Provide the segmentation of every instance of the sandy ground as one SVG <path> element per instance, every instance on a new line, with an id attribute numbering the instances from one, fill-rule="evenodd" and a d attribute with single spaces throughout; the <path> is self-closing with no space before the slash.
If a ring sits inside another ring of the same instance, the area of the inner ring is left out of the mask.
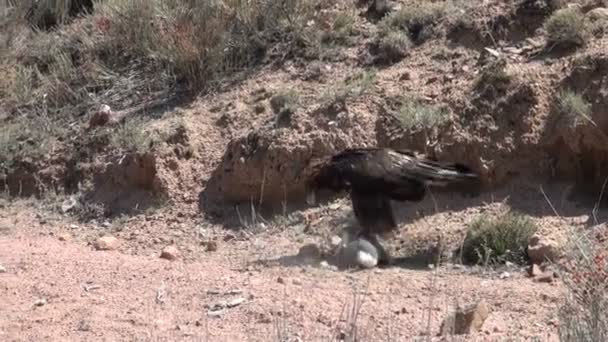
<path id="1" fill-rule="evenodd" d="M 502 280 L 496 272 L 479 272 L 464 268 L 444 266 L 433 269 L 404 264 L 390 268 L 356 271 L 345 271 L 308 264 L 296 256 L 305 239 L 294 239 L 294 232 L 260 233 L 249 241 L 237 239 L 221 244 L 219 250 L 171 261 L 159 258 L 159 252 L 128 254 L 125 250 L 99 251 L 78 238 L 63 242 L 53 231 L 53 225 L 32 229 L 35 216 L 27 207 L 19 207 L 19 215 L 12 209 L 4 209 L 0 242 L 0 264 L 7 271 L 0 274 L 0 337 L 6 341 L 148 341 L 152 340 L 183 341 L 281 341 L 321 341 L 336 340 L 349 334 L 353 307 L 361 309 L 355 323 L 359 341 L 473 340 L 484 341 L 556 340 L 556 310 L 561 298 L 560 282 L 542 283 L 531 281 L 522 269 L 513 269 Z M 441 322 L 454 305 L 473 303 L 483 299 L 491 310 L 481 332 L 467 336 L 437 336 Z M 223 302 L 231 304 L 216 316 L 214 309 Z"/>

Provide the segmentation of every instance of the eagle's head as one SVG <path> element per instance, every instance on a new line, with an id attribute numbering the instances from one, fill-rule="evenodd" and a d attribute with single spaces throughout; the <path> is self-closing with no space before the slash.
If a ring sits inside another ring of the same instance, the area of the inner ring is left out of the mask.
<path id="1" fill-rule="evenodd" d="M 325 158 L 317 159 L 310 162 L 305 183 L 306 195 L 306 201 L 309 205 L 313 205 L 317 203 L 318 193 L 322 190 L 328 190 L 338 192 L 345 189 L 348 185 L 341 175 L 339 171 L 329 159 Z"/>

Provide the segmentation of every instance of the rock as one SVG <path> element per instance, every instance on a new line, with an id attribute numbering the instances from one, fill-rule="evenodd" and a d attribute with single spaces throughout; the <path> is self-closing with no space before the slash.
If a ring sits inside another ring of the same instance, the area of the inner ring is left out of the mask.
<path id="1" fill-rule="evenodd" d="M 277 282 L 280 284 L 285 284 L 285 282 L 283 278 L 279 276 L 277 279 Z"/>
<path id="2" fill-rule="evenodd" d="M 342 239 L 338 236 L 335 236 L 335 235 L 331 237 L 330 242 L 332 248 L 334 249 L 338 248 L 341 244 L 342 243 Z"/>
<path id="3" fill-rule="evenodd" d="M 554 282 L 553 281 L 553 272 L 549 271 L 548 271 L 541 273 L 542 274 L 536 276 L 534 279 L 535 282 L 548 283 Z"/>
<path id="4" fill-rule="evenodd" d="M 7 270 L 4 266 L 0 265 L 0 273 L 6 273 L 7 271 Z"/>
<path id="5" fill-rule="evenodd" d="M 218 250 L 218 245 L 216 241 L 209 241 L 205 243 L 206 246 L 206 250 L 210 252 L 213 252 Z"/>
<path id="6" fill-rule="evenodd" d="M 586 14 L 587 17 L 592 20 L 608 20 L 608 8 L 604 8 L 600 7 L 589 11 Z"/>
<path id="7" fill-rule="evenodd" d="M 506 279 L 511 277 L 511 274 L 508 272 L 502 272 L 499 276 L 500 279 Z"/>
<path id="8" fill-rule="evenodd" d="M 74 196 L 72 196 L 66 200 L 62 202 L 61 207 L 62 212 L 65 213 L 69 212 L 70 211 L 77 206 L 78 202 Z"/>
<path id="9" fill-rule="evenodd" d="M 316 244 L 311 243 L 303 246 L 299 249 L 298 253 L 298 257 L 302 259 L 310 261 L 314 261 L 318 260 L 321 256 L 321 252 Z"/>
<path id="10" fill-rule="evenodd" d="M 114 250 L 118 248 L 119 246 L 119 240 L 116 238 L 112 236 L 104 236 L 99 238 L 94 241 L 93 245 L 96 250 Z"/>
<path id="11" fill-rule="evenodd" d="M 238 306 L 245 302 L 245 298 L 241 297 L 239 297 L 231 300 L 226 303 L 226 307 L 231 308 Z"/>
<path id="12" fill-rule="evenodd" d="M 451 314 L 442 322 L 440 330 L 442 335 L 459 334 L 471 334 L 469 333 L 480 331 L 483 324 L 489 315 L 489 310 L 486 303 L 483 300 L 475 304 L 469 305 L 463 308 L 458 308 L 455 312 Z"/>
<path id="13" fill-rule="evenodd" d="M 72 240 L 72 236 L 68 233 L 62 233 L 58 235 L 58 239 L 61 241 L 70 241 Z"/>
<path id="14" fill-rule="evenodd" d="M 551 261 L 555 259 L 557 255 L 557 249 L 558 247 L 556 242 L 550 239 L 541 236 L 535 233 L 530 239 L 528 247 L 528 255 L 532 263 L 537 264 L 541 264 L 546 261 Z"/>
<path id="15" fill-rule="evenodd" d="M 173 261 L 174 260 L 178 259 L 179 255 L 179 251 L 176 246 L 171 245 L 166 247 L 161 251 L 160 258 Z"/>
<path id="16" fill-rule="evenodd" d="M 42 306 L 43 306 L 48 303 L 47 302 L 45 299 L 37 299 L 34 303 L 34 305 L 39 307 Z"/>

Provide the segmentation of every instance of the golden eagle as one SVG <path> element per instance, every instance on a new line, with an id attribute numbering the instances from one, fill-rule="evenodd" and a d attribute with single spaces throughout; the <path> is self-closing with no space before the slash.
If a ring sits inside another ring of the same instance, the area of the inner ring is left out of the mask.
<path id="1" fill-rule="evenodd" d="M 361 228 L 356 236 L 365 238 L 378 245 L 377 236 L 393 232 L 397 227 L 389 200 L 419 202 L 425 197 L 428 187 L 458 187 L 462 192 L 477 191 L 479 184 L 479 176 L 465 165 L 458 163 L 439 162 L 428 158 L 418 157 L 411 151 L 386 148 L 350 148 L 330 157 L 316 161 L 311 167 L 311 171 L 306 181 L 307 195 L 307 202 L 312 205 L 316 202 L 317 192 L 324 189 L 338 192 L 350 190 L 350 196 L 354 213 Z"/>

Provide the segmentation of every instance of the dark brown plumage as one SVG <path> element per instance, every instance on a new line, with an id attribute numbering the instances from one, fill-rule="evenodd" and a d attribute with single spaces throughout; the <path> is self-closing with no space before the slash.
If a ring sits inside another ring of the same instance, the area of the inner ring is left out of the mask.
<path id="1" fill-rule="evenodd" d="M 419 202 L 425 197 L 428 187 L 444 187 L 458 185 L 464 192 L 468 188 L 475 189 L 478 183 L 478 175 L 467 166 L 457 163 L 443 163 L 425 158 L 420 158 L 410 151 L 385 148 L 354 148 L 345 150 L 333 156 L 315 163 L 307 184 L 309 204 L 319 190 L 326 189 L 337 192 L 349 190 L 354 213 L 361 227 L 359 234 L 375 240 L 375 235 L 382 235 L 397 229 L 389 200 Z"/>

